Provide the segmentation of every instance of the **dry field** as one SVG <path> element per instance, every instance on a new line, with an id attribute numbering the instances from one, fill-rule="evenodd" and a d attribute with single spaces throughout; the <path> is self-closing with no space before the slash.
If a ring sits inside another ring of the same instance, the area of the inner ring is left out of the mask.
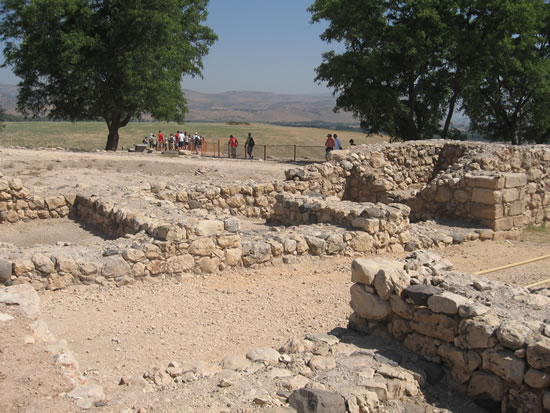
<path id="1" fill-rule="evenodd" d="M 143 387 L 132 384 L 153 366 L 166 366 L 170 361 L 187 362 L 199 360 L 216 364 L 226 355 L 243 354 L 254 347 L 271 346 L 277 348 L 289 338 L 345 327 L 349 316 L 350 258 L 304 258 L 295 264 L 236 270 L 210 276 L 190 276 L 179 281 L 163 278 L 114 289 L 98 286 L 78 286 L 59 291 L 41 292 L 43 316 L 55 335 L 66 339 L 84 373 L 93 381 L 103 386 L 109 401 L 106 407 L 97 406 L 89 411 L 108 412 L 148 412 L 195 411 L 190 406 L 199 405 L 205 397 L 216 397 L 216 389 L 203 389 L 205 394 L 169 392 L 145 393 Z M 80 153 L 0 149 L 0 173 L 20 177 L 28 188 L 39 193 L 50 193 L 67 186 L 76 188 L 93 187 L 97 192 L 124 191 L 130 186 L 160 180 L 176 179 L 181 182 L 207 182 L 280 179 L 288 165 L 284 163 L 203 158 L 197 157 L 167 158 L 157 154 L 101 153 Z M 22 345 L 3 357 L 0 374 L 0 410 L 12 412 L 74 411 L 64 398 L 55 398 L 64 388 L 44 352 L 28 353 Z M 550 249 L 550 232 L 543 230 L 526 231 L 521 241 L 475 242 L 437 251 L 452 262 L 457 270 L 473 272 L 546 254 Z M 33 222 L 7 226 L 0 231 L 0 242 L 12 242 L 22 246 L 68 240 L 74 244 L 102 241 L 66 220 L 59 222 Z M 549 277 L 547 260 L 486 276 L 520 286 Z M 0 335 L 0 355 L 17 332 Z M 1 375 L 8 367 L 21 373 L 10 378 Z M 129 386 L 119 386 L 120 378 L 131 381 Z M 14 385 L 23 386 L 21 392 L 8 391 Z M 28 368 L 37 365 L 34 373 Z"/>
<path id="2" fill-rule="evenodd" d="M 174 133 L 178 130 L 186 131 L 191 134 L 197 132 L 201 135 L 206 137 L 208 142 L 216 142 L 220 140 L 224 143 L 228 140 L 230 134 L 236 135 L 243 147 L 247 134 L 252 133 L 257 145 L 292 145 L 315 146 L 323 147 L 327 133 L 335 133 L 333 130 L 312 128 L 290 127 L 254 123 L 250 124 L 231 125 L 223 123 L 205 123 L 191 122 L 183 124 L 160 122 L 131 122 L 125 127 L 120 129 L 120 147 L 127 148 L 142 142 L 143 137 L 162 130 L 164 134 Z M 6 122 L 6 126 L 0 135 L 0 146 L 18 146 L 30 148 L 44 147 L 49 149 L 58 147 L 83 151 L 102 150 L 105 146 L 108 129 L 104 122 Z M 340 137 L 345 147 L 350 139 L 354 139 L 356 144 L 377 143 L 388 139 L 379 135 L 366 135 L 360 132 L 336 131 Z"/>

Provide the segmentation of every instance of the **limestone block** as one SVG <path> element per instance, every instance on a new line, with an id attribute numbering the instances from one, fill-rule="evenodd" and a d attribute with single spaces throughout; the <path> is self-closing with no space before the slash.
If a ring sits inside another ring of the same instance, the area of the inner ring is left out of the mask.
<path id="1" fill-rule="evenodd" d="M 56 257 L 56 267 L 58 271 L 63 272 L 67 274 L 77 274 L 78 270 L 78 266 L 76 262 L 73 258 L 69 257 Z"/>
<path id="2" fill-rule="evenodd" d="M 436 294 L 428 298 L 428 306 L 430 310 L 436 313 L 441 313 L 453 315 L 458 313 L 458 310 L 460 306 L 468 303 L 470 301 L 467 298 L 447 291 Z"/>
<path id="3" fill-rule="evenodd" d="M 296 250 L 296 242 L 295 240 L 290 238 L 286 238 L 283 243 L 285 253 L 290 254 L 294 253 Z"/>
<path id="4" fill-rule="evenodd" d="M 505 173 L 503 175 L 505 179 L 505 188 L 511 188 L 522 187 L 526 185 L 527 185 L 527 177 L 525 174 L 521 173 Z"/>
<path id="5" fill-rule="evenodd" d="M 399 341 L 403 341 L 412 331 L 409 321 L 406 320 L 399 317 L 395 317 L 391 323 L 391 332 L 394 337 Z"/>
<path id="6" fill-rule="evenodd" d="M 157 276 L 165 272 L 166 272 L 166 262 L 162 260 L 151 260 L 146 266 L 147 271 L 149 271 L 150 276 Z"/>
<path id="7" fill-rule="evenodd" d="M 471 175 L 466 175 L 468 186 L 478 188 L 499 189 L 504 187 L 504 178 L 501 176 L 477 175 L 479 176 Z"/>
<path id="8" fill-rule="evenodd" d="M 169 258 L 166 262 L 167 268 L 168 273 L 182 273 L 191 271 L 194 267 L 195 263 L 193 256 L 189 254 L 185 254 L 183 255 L 173 256 Z"/>
<path id="9" fill-rule="evenodd" d="M 346 413 L 346 406 L 344 398 L 339 394 L 322 390 L 302 388 L 293 392 L 289 398 L 289 404 L 299 412 L 304 413 Z"/>
<path id="10" fill-rule="evenodd" d="M 457 349 L 454 345 L 446 343 L 442 343 L 438 348 L 438 353 L 442 359 L 452 366 L 456 366 L 467 371 L 473 372 L 475 370 L 481 365 L 482 361 L 481 357 L 474 351 L 464 351 Z"/>
<path id="11" fill-rule="evenodd" d="M 242 259 L 243 263 L 247 266 L 258 263 L 262 263 L 270 260 L 272 256 L 271 255 L 271 245 L 266 242 L 242 242 Z"/>
<path id="12" fill-rule="evenodd" d="M 198 236 L 208 236 L 219 235 L 223 233 L 224 229 L 224 222 L 217 220 L 202 220 L 195 226 L 194 231 Z"/>
<path id="13" fill-rule="evenodd" d="M 540 340 L 535 343 L 528 346 L 526 356 L 527 354 L 527 360 L 530 366 L 537 369 L 544 369 L 550 367 L 550 339 L 542 337 Z"/>
<path id="14" fill-rule="evenodd" d="M 473 375 L 468 385 L 467 392 L 468 397 L 475 399 L 489 399 L 494 401 L 498 401 L 502 400 L 505 394 L 505 385 L 503 380 L 499 377 L 490 373 L 482 371 L 476 371 Z"/>
<path id="15" fill-rule="evenodd" d="M 468 303 L 460 305 L 458 311 L 458 315 L 462 318 L 471 318 L 480 316 L 486 314 L 490 309 L 486 306 L 481 304 L 473 303 Z"/>
<path id="16" fill-rule="evenodd" d="M 393 293 L 400 295 L 402 291 L 410 285 L 410 277 L 402 268 L 402 264 L 398 263 L 389 261 L 387 265 L 382 264 L 382 269 L 375 274 L 374 286 L 379 296 L 383 299 L 388 300 Z"/>
<path id="17" fill-rule="evenodd" d="M 2 259 L 0 259 L 0 283 L 4 283 L 7 281 L 11 280 L 11 278 L 13 270 L 13 266 L 12 262 Z"/>
<path id="18" fill-rule="evenodd" d="M 48 277 L 48 287 L 46 287 L 50 290 L 56 290 L 63 289 L 73 284 L 74 282 L 73 276 L 69 274 L 62 276 L 61 276 L 57 274 L 53 274 Z"/>
<path id="19" fill-rule="evenodd" d="M 5 178 L 0 178 L 0 191 L 5 192 L 7 192 L 9 189 L 9 183 L 7 179 Z"/>
<path id="20" fill-rule="evenodd" d="M 40 253 L 35 253 L 31 259 L 34 265 L 37 270 L 44 274 L 50 274 L 55 272 L 55 268 L 54 264 L 50 258 L 45 255 Z"/>
<path id="21" fill-rule="evenodd" d="M 135 263 L 132 268 L 132 275 L 136 278 L 144 277 L 145 275 L 146 266 L 144 263 L 138 262 L 139 263 Z"/>
<path id="22" fill-rule="evenodd" d="M 13 261 L 14 273 L 18 277 L 26 273 L 31 272 L 35 269 L 34 265 L 32 261 L 27 259 L 18 259 Z"/>
<path id="23" fill-rule="evenodd" d="M 300 236 L 294 235 L 294 238 L 296 242 L 296 252 L 299 254 L 303 254 L 307 252 L 309 248 L 307 242 L 304 238 Z"/>
<path id="24" fill-rule="evenodd" d="M 350 288 L 351 296 L 351 300 L 350 304 L 352 308 L 359 316 L 368 320 L 381 321 L 385 321 L 391 313 L 391 306 L 387 301 L 383 300 L 376 295 L 366 291 L 364 286 L 360 284 L 355 284 Z"/>
<path id="25" fill-rule="evenodd" d="M 523 382 L 525 371 L 525 361 L 514 356 L 513 352 L 505 350 L 501 351 L 498 351 L 494 349 L 487 349 L 482 354 L 482 368 L 486 370 L 490 371 L 510 383 L 520 386 Z"/>
<path id="26" fill-rule="evenodd" d="M 212 254 L 215 249 L 215 245 L 211 238 L 200 238 L 195 240 L 190 244 L 189 251 L 190 254 L 200 256 L 208 256 Z"/>
<path id="27" fill-rule="evenodd" d="M 375 218 L 368 218 L 358 217 L 353 219 L 351 223 L 352 227 L 360 229 L 369 232 L 370 234 L 374 234 L 379 231 L 380 223 L 379 219 Z"/>
<path id="28" fill-rule="evenodd" d="M 523 323 L 519 321 L 515 320 L 504 320 L 496 331 L 496 336 L 500 344 L 510 349 L 515 350 L 522 348 L 528 337 L 533 333 L 530 328 Z"/>
<path id="29" fill-rule="evenodd" d="M 503 201 L 506 202 L 511 202 L 518 201 L 519 199 L 520 192 L 518 188 L 510 188 L 502 190 Z"/>
<path id="30" fill-rule="evenodd" d="M 204 273 L 208 273 L 209 274 L 217 272 L 218 268 L 219 260 L 217 257 L 202 257 L 198 260 L 199 267 L 200 267 L 202 272 Z"/>
<path id="31" fill-rule="evenodd" d="M 339 253 L 340 252 L 344 250 L 346 246 L 343 235 L 338 233 L 336 234 L 330 234 L 326 239 L 326 253 L 330 255 Z"/>
<path id="32" fill-rule="evenodd" d="M 459 343 L 461 347 L 468 349 L 477 349 L 493 347 L 496 343 L 495 332 L 500 323 L 499 319 L 497 317 L 490 315 L 486 315 L 462 320 L 459 325 Z"/>
<path id="33" fill-rule="evenodd" d="M 351 281 L 355 283 L 359 283 L 364 285 L 371 286 L 374 282 L 375 277 L 377 273 L 381 270 L 382 266 L 380 261 L 375 259 L 360 258 L 353 260 L 351 267 L 352 272 Z"/>
<path id="34" fill-rule="evenodd" d="M 96 264 L 92 263 L 83 263 L 79 265 L 80 272 L 84 275 L 89 275 L 94 274 L 97 272 L 97 268 Z"/>
<path id="35" fill-rule="evenodd" d="M 251 360 L 253 362 L 261 362 L 273 365 L 278 363 L 280 359 L 280 353 L 276 350 L 272 348 L 268 347 L 262 347 L 260 348 L 256 348 L 250 351 L 246 355 L 247 359 Z"/>
<path id="36" fill-rule="evenodd" d="M 126 260 L 132 263 L 135 263 L 141 261 L 145 258 L 145 253 L 141 250 L 133 248 L 125 249 L 122 253 L 122 257 Z"/>
<path id="37" fill-rule="evenodd" d="M 472 201 L 477 203 L 490 205 L 502 203 L 502 191 L 495 191 L 490 189 L 478 188 L 474 188 L 472 192 Z"/>
<path id="38" fill-rule="evenodd" d="M 409 350 L 421 355 L 426 358 L 435 362 L 439 362 L 440 360 L 438 353 L 438 345 L 437 341 L 432 338 L 413 332 L 406 337 L 403 343 Z"/>
<path id="39" fill-rule="evenodd" d="M 220 247 L 224 249 L 229 248 L 239 248 L 241 244 L 241 239 L 240 235 L 234 234 L 230 235 L 221 235 L 217 238 L 217 242 Z"/>
<path id="40" fill-rule="evenodd" d="M 23 183 L 21 179 L 17 178 L 10 178 L 9 181 L 9 185 L 11 189 L 15 191 L 20 191 L 22 188 L 23 190 Z"/>
<path id="41" fill-rule="evenodd" d="M 160 257 L 161 253 L 160 249 L 157 245 L 149 243 L 143 245 L 143 251 L 147 259 L 156 259 Z"/>
<path id="42" fill-rule="evenodd" d="M 458 322 L 454 319 L 445 315 L 434 313 L 427 309 L 420 309 L 415 312 L 411 324 L 411 328 L 421 334 L 448 342 L 452 342 L 458 333 Z"/>
<path id="43" fill-rule="evenodd" d="M 509 230 L 513 228 L 513 218 L 511 217 L 504 217 L 499 219 L 491 220 L 482 220 L 481 222 L 482 224 L 487 226 L 495 231 L 505 231 Z"/>
<path id="44" fill-rule="evenodd" d="M 326 243 L 324 239 L 313 236 L 305 235 L 305 239 L 309 247 L 311 255 L 315 256 L 319 256 L 324 254 Z"/>
<path id="45" fill-rule="evenodd" d="M 103 267 L 101 272 L 102 276 L 108 279 L 113 278 L 123 277 L 131 273 L 131 269 L 130 265 L 121 257 L 119 256 L 110 256 L 112 257 L 107 257 L 106 262 Z"/>
<path id="46" fill-rule="evenodd" d="M 412 320 L 414 313 L 414 307 L 405 301 L 400 297 L 398 295 L 392 294 L 389 301 L 392 308 L 392 311 L 401 317 L 408 320 Z"/>
<path id="47" fill-rule="evenodd" d="M 185 239 L 184 233 L 183 229 L 176 225 L 166 224 L 162 224 L 153 229 L 153 237 L 165 241 L 180 241 Z"/>
<path id="48" fill-rule="evenodd" d="M 509 391 L 506 403 L 506 412 L 531 413 L 543 413 L 542 406 L 542 398 L 540 392 L 529 389 L 525 387 L 519 388 L 512 387 Z"/>
<path id="49" fill-rule="evenodd" d="M 525 383 L 531 387 L 537 389 L 541 389 L 545 388 L 550 387 L 550 373 L 545 371 L 531 368 L 529 368 L 526 373 L 524 379 Z"/>
<path id="50" fill-rule="evenodd" d="M 365 232 L 356 232 L 352 233 L 352 237 L 350 241 L 350 245 L 352 249 L 358 252 L 366 252 L 371 251 L 374 245 L 374 241 L 373 237 L 369 234 Z"/>
<path id="51" fill-rule="evenodd" d="M 523 214 L 525 209 L 525 205 L 523 201 L 516 201 L 511 203 L 508 207 L 508 210 L 507 215 L 512 216 L 521 215 Z"/>
<path id="52" fill-rule="evenodd" d="M 225 250 L 225 261 L 227 265 L 232 266 L 237 266 L 241 259 L 242 253 L 241 249 L 237 248 L 233 249 L 229 249 Z"/>
<path id="53" fill-rule="evenodd" d="M 55 196 L 53 197 L 49 197 L 45 199 L 45 202 L 49 210 L 51 211 L 66 205 L 66 201 L 64 196 Z"/>

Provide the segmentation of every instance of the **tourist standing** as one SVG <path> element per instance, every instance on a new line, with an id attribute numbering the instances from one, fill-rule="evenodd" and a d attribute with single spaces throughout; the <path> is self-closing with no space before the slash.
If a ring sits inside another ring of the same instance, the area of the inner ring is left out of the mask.
<path id="1" fill-rule="evenodd" d="M 342 150 L 342 145 L 340 140 L 337 135 L 338 134 L 334 134 L 333 139 L 334 137 L 334 149 L 337 150 Z"/>
<path id="2" fill-rule="evenodd" d="M 255 142 L 253 138 L 251 133 L 248 133 L 248 135 L 247 139 L 245 143 L 245 149 L 250 159 L 253 159 L 253 149 L 255 145 Z"/>
<path id="3" fill-rule="evenodd" d="M 230 135 L 229 144 L 231 152 L 231 156 L 232 158 L 236 158 L 237 153 L 238 141 L 233 135 Z"/>
<path id="4" fill-rule="evenodd" d="M 334 147 L 335 143 L 333 138 L 331 134 L 328 134 L 325 143 L 325 159 L 328 160 L 329 154 L 330 152 L 334 150 Z"/>
<path id="5" fill-rule="evenodd" d="M 160 130 L 159 129 L 158 136 L 158 150 L 164 150 L 164 136 Z"/>

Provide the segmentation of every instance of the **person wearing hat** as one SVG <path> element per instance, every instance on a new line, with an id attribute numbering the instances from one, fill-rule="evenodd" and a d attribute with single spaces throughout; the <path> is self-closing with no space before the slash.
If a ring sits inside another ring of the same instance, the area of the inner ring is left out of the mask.
<path id="1" fill-rule="evenodd" d="M 328 160 L 329 154 L 332 150 L 333 151 L 335 143 L 333 138 L 331 134 L 328 134 L 325 143 L 325 159 Z"/>

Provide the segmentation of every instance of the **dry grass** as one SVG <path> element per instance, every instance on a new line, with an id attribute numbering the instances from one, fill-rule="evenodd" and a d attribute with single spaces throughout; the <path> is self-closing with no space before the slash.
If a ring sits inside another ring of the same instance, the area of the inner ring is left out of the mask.
<path id="1" fill-rule="evenodd" d="M 166 134 L 179 130 L 183 130 L 191 133 L 197 132 L 206 137 L 208 143 L 220 143 L 225 146 L 230 134 L 235 135 L 243 148 L 248 132 L 252 133 L 258 148 L 262 145 L 288 145 L 290 146 L 279 150 L 287 152 L 291 150 L 290 145 L 312 146 L 323 147 L 327 133 L 334 133 L 334 130 L 311 128 L 287 127 L 264 124 L 236 125 L 230 125 L 219 123 L 189 123 L 182 125 L 176 123 L 156 122 L 133 122 L 120 130 L 120 145 L 119 149 L 131 147 L 135 144 L 142 142 L 144 136 L 148 136 L 152 132 L 157 133 L 160 129 Z M 105 124 L 101 122 L 81 122 L 77 123 L 63 122 L 6 122 L 6 128 L 0 135 L 0 146 L 20 146 L 32 148 L 45 147 L 60 147 L 87 151 L 103 149 L 106 142 L 107 130 Z M 354 139 L 357 145 L 387 141 L 387 137 L 380 135 L 368 135 L 358 132 L 337 131 L 345 148 L 348 144 L 349 139 Z M 299 149 L 308 152 L 308 148 Z"/>

